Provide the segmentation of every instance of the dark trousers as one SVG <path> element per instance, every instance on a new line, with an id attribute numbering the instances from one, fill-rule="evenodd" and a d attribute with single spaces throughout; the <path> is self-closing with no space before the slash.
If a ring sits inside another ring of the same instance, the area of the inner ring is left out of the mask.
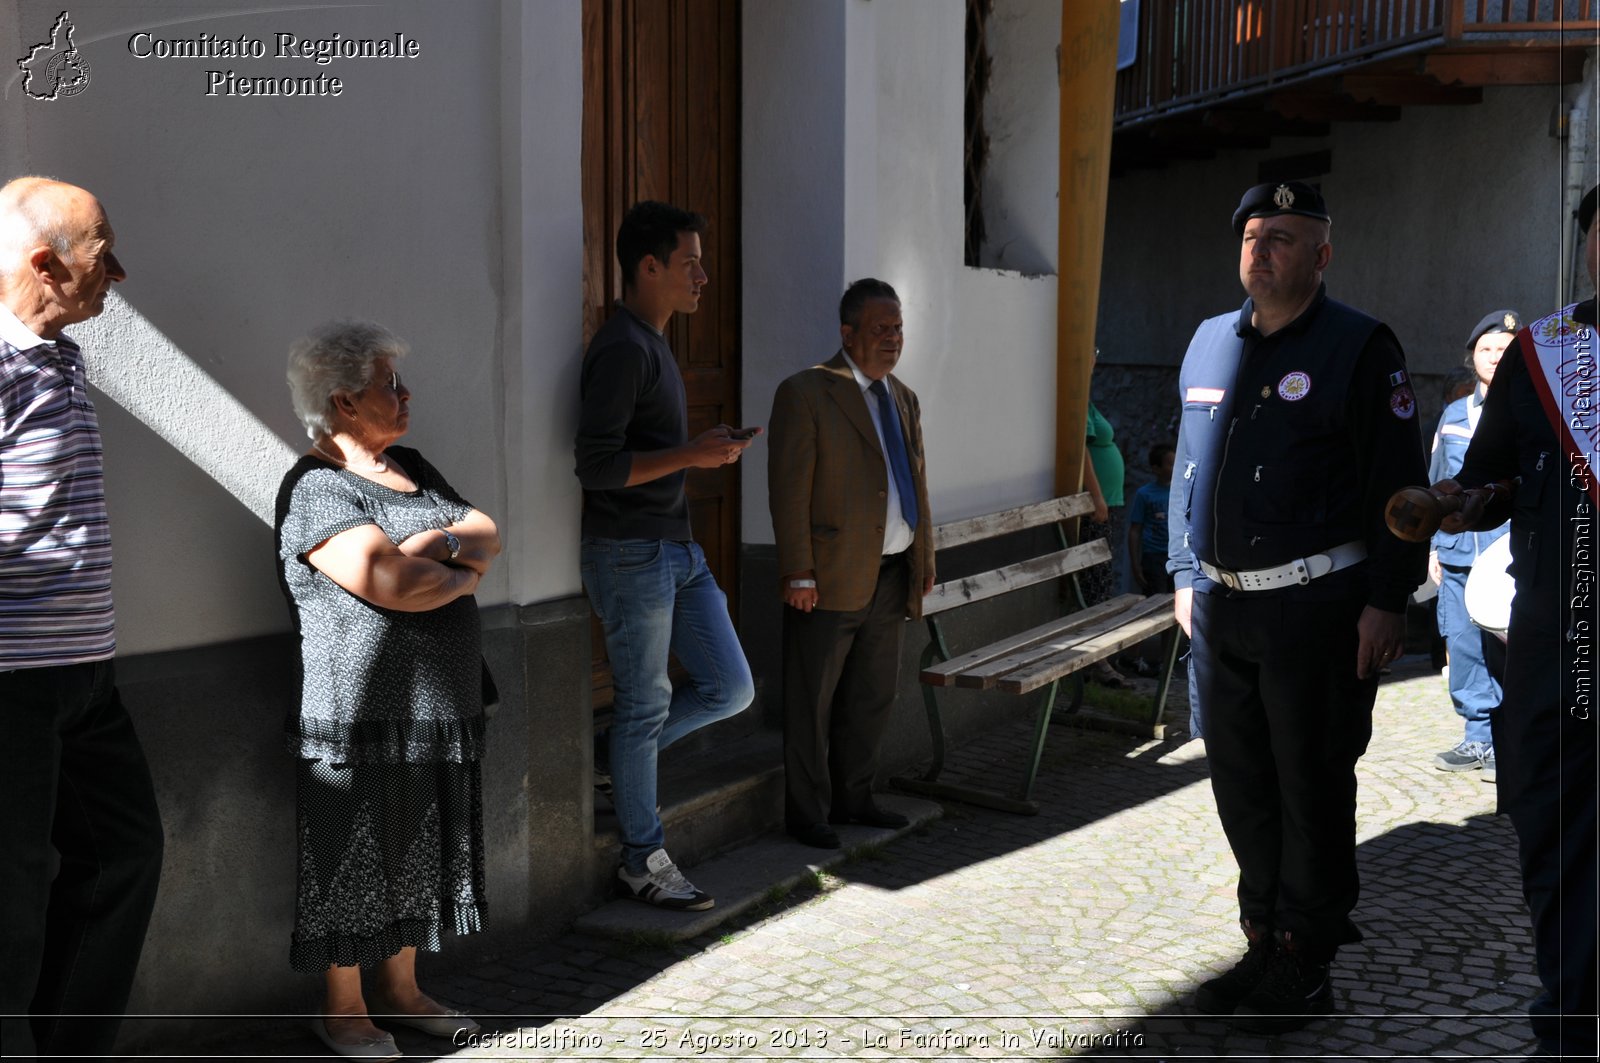
<path id="1" fill-rule="evenodd" d="M 1491 717 L 1496 751 L 1499 801 L 1516 829 L 1525 896 L 1529 907 L 1542 995 L 1530 1006 L 1530 1019 L 1544 1053 L 1592 1057 L 1596 1050 L 1596 1016 L 1600 998 L 1596 944 L 1600 883 L 1596 815 L 1597 725 L 1593 694 L 1581 702 L 1575 689 L 1576 661 L 1563 659 L 1557 647 L 1570 646 L 1558 631 L 1533 631 L 1514 620 L 1506 667 L 1505 700 Z"/>
<path id="2" fill-rule="evenodd" d="M 1312 953 L 1330 956 L 1339 945 L 1361 939 L 1349 916 L 1360 893 L 1355 861 L 1356 763 L 1369 742 L 1378 677 L 1356 679 L 1357 620 L 1365 604 L 1359 600 L 1309 602 L 1196 593 L 1192 612 L 1194 678 L 1205 722 L 1206 748 L 1218 814 L 1240 869 L 1238 892 L 1241 918 L 1294 933 Z"/>
<path id="3" fill-rule="evenodd" d="M 786 779 L 786 821 L 792 828 L 827 821 L 829 814 L 849 816 L 870 805 L 880 743 L 895 700 L 910 574 L 904 554 L 886 560 L 881 566 L 873 598 L 863 610 L 849 612 L 784 608 L 784 744 Z"/>
<path id="4" fill-rule="evenodd" d="M 116 691 L 111 661 L 0 672 L 0 748 L 6 761 L 0 808 L 0 924 L 3 928 L 0 987 L 0 1034 L 7 1055 L 103 1055 L 111 1052 L 131 988 L 157 890 L 163 850 L 163 834 L 150 773 L 130 719 Z"/>

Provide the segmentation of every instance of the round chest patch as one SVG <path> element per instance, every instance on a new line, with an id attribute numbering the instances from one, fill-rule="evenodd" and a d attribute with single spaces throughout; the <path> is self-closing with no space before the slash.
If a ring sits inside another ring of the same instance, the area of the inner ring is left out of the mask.
<path id="1" fill-rule="evenodd" d="M 1285 375 L 1277 384 L 1277 394 L 1286 401 L 1298 401 L 1308 396 L 1311 386 L 1311 379 L 1305 372 L 1296 371 Z"/>
<path id="2" fill-rule="evenodd" d="M 1398 418 L 1403 420 L 1412 418 L 1417 410 L 1414 396 L 1409 386 L 1401 386 L 1393 391 L 1390 398 L 1390 405 L 1392 413 Z"/>

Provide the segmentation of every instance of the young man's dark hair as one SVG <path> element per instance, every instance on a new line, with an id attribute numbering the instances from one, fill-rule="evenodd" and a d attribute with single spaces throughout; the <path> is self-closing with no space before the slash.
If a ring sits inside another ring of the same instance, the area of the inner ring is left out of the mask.
<path id="1" fill-rule="evenodd" d="M 647 200 L 637 203 L 627 211 L 619 227 L 616 242 L 616 253 L 622 270 L 624 287 L 631 288 L 635 285 L 638 266 L 647 255 L 652 255 L 665 264 L 678 244 L 680 235 L 686 231 L 705 236 L 708 223 L 703 215 L 660 202 Z"/>
<path id="2" fill-rule="evenodd" d="M 854 328 L 859 325 L 862 310 L 867 302 L 877 299 L 889 299 L 898 303 L 900 300 L 894 288 L 886 282 L 873 278 L 864 278 L 851 283 L 841 298 L 839 309 L 840 324 Z"/>
<path id="3" fill-rule="evenodd" d="M 1151 447 L 1147 455 L 1147 460 L 1150 468 L 1154 469 L 1159 465 L 1163 457 L 1169 454 L 1176 454 L 1176 447 L 1171 442 L 1158 442 Z"/>

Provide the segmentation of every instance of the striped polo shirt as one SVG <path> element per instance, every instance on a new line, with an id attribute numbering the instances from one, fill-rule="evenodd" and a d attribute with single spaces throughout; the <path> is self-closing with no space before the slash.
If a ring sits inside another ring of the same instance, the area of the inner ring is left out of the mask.
<path id="1" fill-rule="evenodd" d="M 103 482 L 102 447 L 95 410 L 86 389 L 84 362 L 79 347 L 64 335 L 54 342 L 40 340 L 5 306 L 0 303 L 0 671 L 102 660 L 113 656 L 115 645 L 111 583 L 112 553 Z"/>

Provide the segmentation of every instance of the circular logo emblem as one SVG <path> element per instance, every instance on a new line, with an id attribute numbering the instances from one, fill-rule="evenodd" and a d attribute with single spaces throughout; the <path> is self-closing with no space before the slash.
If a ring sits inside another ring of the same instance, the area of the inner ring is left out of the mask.
<path id="1" fill-rule="evenodd" d="M 46 68 L 45 80 L 54 98 L 75 96 L 85 90 L 90 83 L 91 73 L 90 66 L 78 50 L 59 52 L 51 58 Z"/>
<path id="2" fill-rule="evenodd" d="M 1403 420 L 1412 418 L 1417 410 L 1414 396 L 1409 386 L 1402 386 L 1394 390 L 1391 395 L 1390 402 L 1391 411 L 1398 418 Z"/>
<path id="3" fill-rule="evenodd" d="M 1277 384 L 1277 393 L 1283 400 L 1292 402 L 1301 400 L 1308 395 L 1311 387 L 1311 379 L 1305 372 L 1296 371 L 1285 375 Z"/>

